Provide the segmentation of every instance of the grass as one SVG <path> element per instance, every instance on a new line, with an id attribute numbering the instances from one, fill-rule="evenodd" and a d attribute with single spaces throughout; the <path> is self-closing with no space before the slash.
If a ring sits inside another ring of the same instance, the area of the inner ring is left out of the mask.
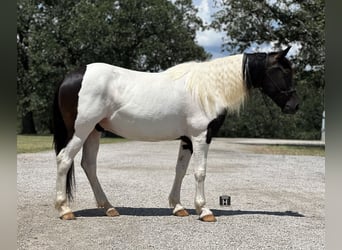
<path id="1" fill-rule="evenodd" d="M 325 148 L 320 146 L 289 146 L 269 145 L 266 146 L 264 145 L 260 146 L 251 146 L 254 147 L 250 150 L 255 153 L 266 154 L 272 154 L 293 155 L 301 155 L 320 156 L 325 156 Z"/>
<path id="2" fill-rule="evenodd" d="M 50 150 L 53 150 L 53 139 L 51 135 L 42 136 L 40 135 L 17 135 L 17 153 L 32 153 Z M 118 138 L 101 138 L 100 142 L 101 144 L 114 143 L 127 141 L 126 139 Z"/>
<path id="3" fill-rule="evenodd" d="M 261 146 L 250 145 L 248 150 L 255 153 L 266 154 L 276 154 L 299 155 L 306 155 L 321 156 L 325 156 L 325 147 L 309 146 L 271 146 L 259 145 Z M 51 135 L 44 136 L 36 135 L 17 135 L 17 153 L 32 153 L 49 150 L 53 150 L 53 140 Z M 105 144 L 123 142 L 127 141 L 127 139 L 119 138 L 101 138 L 100 143 Z"/>

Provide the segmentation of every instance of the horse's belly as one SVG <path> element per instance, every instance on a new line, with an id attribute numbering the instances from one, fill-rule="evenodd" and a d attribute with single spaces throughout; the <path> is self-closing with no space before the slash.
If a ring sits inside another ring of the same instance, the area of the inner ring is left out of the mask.
<path id="1" fill-rule="evenodd" d="M 134 112 L 123 109 L 118 111 L 104 124 L 105 128 L 110 130 L 116 134 L 126 138 L 134 140 L 153 141 L 175 139 L 181 136 L 186 134 L 186 127 L 185 120 L 186 120 L 182 114 L 177 112 L 173 112 L 165 113 L 152 110 L 149 112 L 144 111 L 137 108 Z"/>

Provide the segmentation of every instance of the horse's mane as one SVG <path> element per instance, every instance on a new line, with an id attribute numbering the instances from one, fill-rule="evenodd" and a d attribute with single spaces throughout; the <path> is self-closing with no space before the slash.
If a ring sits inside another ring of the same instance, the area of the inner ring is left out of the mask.
<path id="1" fill-rule="evenodd" d="M 184 75 L 189 73 L 195 66 L 199 62 L 192 61 L 191 62 L 187 62 L 176 65 L 166 70 L 166 72 L 170 75 L 173 80 L 178 80 L 178 79 L 183 77 Z"/>
<path id="2" fill-rule="evenodd" d="M 185 77 L 186 87 L 201 105 L 205 112 L 211 115 L 215 115 L 222 112 L 222 107 L 226 108 L 229 112 L 238 112 L 247 95 L 247 90 L 243 81 L 242 62 L 243 54 L 230 56 L 215 59 L 211 61 L 203 62 L 190 62 L 177 65 L 171 68 L 166 71 L 174 81 Z"/>

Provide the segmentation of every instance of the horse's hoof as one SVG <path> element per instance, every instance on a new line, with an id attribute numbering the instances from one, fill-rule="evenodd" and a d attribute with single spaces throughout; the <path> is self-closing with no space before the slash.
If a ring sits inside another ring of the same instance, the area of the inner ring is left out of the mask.
<path id="1" fill-rule="evenodd" d="M 180 217 L 182 217 L 189 216 L 189 212 L 188 214 L 187 210 L 183 209 L 178 211 L 173 215 Z"/>
<path id="2" fill-rule="evenodd" d="M 120 215 L 118 211 L 114 208 L 110 208 L 106 211 L 106 215 L 110 217 L 115 217 Z"/>
<path id="3" fill-rule="evenodd" d="M 216 222 L 217 221 L 214 215 L 212 214 L 208 214 L 210 215 L 206 215 L 199 219 L 202 220 L 204 222 Z"/>
<path id="4" fill-rule="evenodd" d="M 67 213 L 61 216 L 60 218 L 63 220 L 75 220 L 76 218 L 73 212 L 68 212 L 70 213 Z"/>

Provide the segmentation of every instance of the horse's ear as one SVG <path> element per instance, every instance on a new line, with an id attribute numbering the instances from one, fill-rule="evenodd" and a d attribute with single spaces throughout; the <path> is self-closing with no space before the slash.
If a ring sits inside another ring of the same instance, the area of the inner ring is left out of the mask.
<path id="1" fill-rule="evenodd" d="M 291 49 L 291 46 L 288 46 L 286 49 L 280 52 L 279 53 L 278 58 L 280 59 L 285 57 L 290 49 Z"/>
<path id="2" fill-rule="evenodd" d="M 278 52 L 273 52 L 269 54 L 269 58 L 268 60 L 270 61 L 268 61 L 270 65 L 276 64 L 278 62 L 283 59 L 284 59 L 288 52 L 291 48 L 291 46 L 288 46 L 286 49 Z"/>

